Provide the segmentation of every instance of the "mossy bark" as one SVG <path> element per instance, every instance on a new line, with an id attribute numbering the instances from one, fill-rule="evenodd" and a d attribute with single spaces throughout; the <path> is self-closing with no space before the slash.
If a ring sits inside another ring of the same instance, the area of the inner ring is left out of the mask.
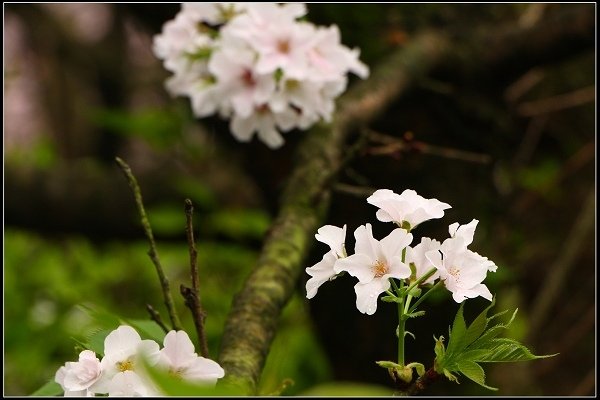
<path id="1" fill-rule="evenodd" d="M 303 260 L 314 239 L 314 233 L 323 222 L 329 202 L 331 188 L 340 167 L 351 155 L 346 144 L 349 134 L 375 118 L 391 101 L 399 96 L 409 84 L 428 72 L 442 54 L 445 44 L 437 35 L 427 34 L 414 40 L 410 45 L 391 56 L 389 60 L 372 72 L 371 78 L 357 85 L 343 97 L 331 124 L 320 124 L 309 131 L 303 143 L 299 146 L 294 169 L 287 183 L 281 201 L 280 211 L 270 230 L 258 261 L 241 290 L 235 297 L 225 328 L 219 361 L 227 373 L 224 382 L 240 387 L 245 394 L 256 395 L 263 366 L 276 330 L 277 323 L 282 309 L 291 296 L 298 277 L 305 267 Z"/>

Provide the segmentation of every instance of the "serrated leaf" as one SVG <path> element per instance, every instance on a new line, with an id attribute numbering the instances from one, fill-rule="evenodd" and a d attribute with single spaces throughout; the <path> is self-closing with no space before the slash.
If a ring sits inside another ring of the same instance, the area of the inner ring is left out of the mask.
<path id="1" fill-rule="evenodd" d="M 446 351 L 447 356 L 451 356 L 463 350 L 465 346 L 464 341 L 467 329 L 463 313 L 464 301 L 460 306 L 455 317 L 452 328 L 450 332 L 449 340 L 448 345 Z"/>
<path id="2" fill-rule="evenodd" d="M 459 372 L 476 383 L 490 390 L 499 390 L 485 384 L 485 373 L 483 369 L 480 365 L 476 363 L 471 361 L 463 360 L 458 363 L 457 366 Z"/>
<path id="3" fill-rule="evenodd" d="M 458 378 L 447 369 L 445 368 L 444 367 L 443 372 L 444 376 L 451 381 L 455 381 L 453 382 L 459 383 Z"/>
<path id="4" fill-rule="evenodd" d="M 501 323 L 494 326 L 488 329 L 476 340 L 477 341 L 473 344 L 480 348 L 480 343 L 484 343 L 498 336 L 501 332 L 509 327 L 515 318 L 518 311 L 518 307 L 513 313 L 510 319 L 507 323 Z"/>
<path id="5" fill-rule="evenodd" d="M 487 326 L 488 322 L 487 315 L 488 311 L 494 306 L 495 302 L 495 297 L 494 297 L 488 307 L 485 308 L 474 320 L 468 327 L 465 336 L 464 341 L 464 345 L 467 346 L 472 343 L 481 336 Z"/>
<path id="6" fill-rule="evenodd" d="M 477 354 L 473 354 L 478 358 L 472 360 L 479 362 L 510 362 L 525 361 L 551 357 L 557 354 L 539 356 L 532 354 L 528 348 L 516 340 L 508 338 L 496 338 L 482 344 L 481 350 L 486 350 Z"/>
<path id="7" fill-rule="evenodd" d="M 403 300 L 400 298 L 393 296 L 386 296 L 381 298 L 381 300 L 385 302 L 390 302 L 401 303 Z"/>
<path id="8" fill-rule="evenodd" d="M 407 318 L 415 318 L 420 316 L 425 315 L 425 311 L 419 311 L 411 313 L 403 315 Z"/>
<path id="9" fill-rule="evenodd" d="M 87 339 L 87 343 L 84 344 L 86 349 L 94 351 L 100 359 L 104 354 L 104 343 L 105 339 L 113 330 L 100 329 L 95 331 L 88 335 Z"/>
<path id="10" fill-rule="evenodd" d="M 62 394 L 63 394 L 63 389 L 56 381 L 52 380 L 47 382 L 41 387 L 31 394 L 31 396 L 56 396 Z"/>

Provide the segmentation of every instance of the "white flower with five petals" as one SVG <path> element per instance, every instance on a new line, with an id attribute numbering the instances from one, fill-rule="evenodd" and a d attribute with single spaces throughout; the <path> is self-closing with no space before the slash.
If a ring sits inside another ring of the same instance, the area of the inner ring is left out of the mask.
<path id="1" fill-rule="evenodd" d="M 411 274 L 409 266 L 402 261 L 402 251 L 412 242 L 412 235 L 405 230 L 400 228 L 394 230 L 386 237 L 380 241 L 374 239 L 370 223 L 357 228 L 354 234 L 356 241 L 354 254 L 342 259 L 338 260 L 334 267 L 335 272 L 347 271 L 351 275 L 360 280 L 355 286 L 355 291 L 357 296 L 356 305 L 360 312 L 370 315 L 374 314 L 377 308 L 378 296 L 390 288 L 390 278 L 403 279 L 408 278 Z"/>
<path id="2" fill-rule="evenodd" d="M 497 267 L 492 261 L 468 249 L 467 246 L 472 243 L 475 228 L 478 222 L 475 218 L 470 224 L 460 226 L 456 223 L 449 226 L 451 237 L 443 242 L 439 250 L 432 250 L 425 253 L 426 257 L 438 270 L 440 278 L 446 287 L 452 294 L 454 300 L 459 304 L 467 298 L 483 297 L 491 301 L 492 295 L 488 288 L 482 282 L 486 277 L 488 271 L 495 271 Z"/>
<path id="3" fill-rule="evenodd" d="M 145 387 L 145 392 L 150 393 L 154 391 L 142 374 L 141 357 L 145 357 L 149 365 L 154 365 L 158 362 L 159 354 L 159 345 L 152 340 L 142 340 L 139 334 L 130 326 L 122 325 L 112 332 L 105 338 L 104 345 L 104 356 L 101 362 L 101 366 L 103 373 L 101 379 L 97 382 L 95 387 L 98 393 L 109 393 L 112 391 L 120 392 L 123 384 L 132 384 L 140 381 Z M 137 375 L 137 379 L 130 374 L 126 376 L 121 375 L 128 371 Z M 141 394 L 142 389 L 135 389 Z"/>
<path id="4" fill-rule="evenodd" d="M 445 209 L 452 208 L 449 204 L 441 202 L 436 199 L 426 199 L 419 195 L 414 190 L 406 189 L 400 195 L 388 189 L 380 189 L 373 193 L 367 200 L 367 202 L 380 208 L 376 214 L 377 218 L 383 222 L 394 222 L 400 226 L 405 227 L 411 230 L 419 224 L 430 219 L 437 219 L 443 217 Z"/>

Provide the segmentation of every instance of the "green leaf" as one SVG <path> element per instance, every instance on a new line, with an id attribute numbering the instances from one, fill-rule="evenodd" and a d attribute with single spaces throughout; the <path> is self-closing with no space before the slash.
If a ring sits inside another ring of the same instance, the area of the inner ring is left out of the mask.
<path id="1" fill-rule="evenodd" d="M 88 335 L 86 343 L 83 344 L 86 349 L 94 351 L 100 359 L 104 354 L 104 343 L 105 339 L 113 330 L 100 329 L 95 331 Z"/>
<path id="2" fill-rule="evenodd" d="M 56 381 L 52 380 L 47 382 L 41 387 L 31 394 L 31 396 L 56 396 L 62 394 L 63 394 L 63 389 Z"/>
<path id="3" fill-rule="evenodd" d="M 494 326 L 490 328 L 481 335 L 474 344 L 474 346 L 480 346 L 479 343 L 484 343 L 494 338 L 500 334 L 504 330 L 508 328 L 513 321 L 518 311 L 518 307 L 513 313 L 510 319 L 507 323 L 503 324 L 501 323 Z M 493 318 L 499 315 L 498 313 L 493 317 L 488 319 L 488 323 Z"/>
<path id="4" fill-rule="evenodd" d="M 463 360 L 458 363 L 458 371 L 462 374 L 476 383 L 488 389 L 493 390 L 499 390 L 496 388 L 490 387 L 485 384 L 485 373 L 481 366 L 476 363 L 471 361 Z"/>
<path id="5" fill-rule="evenodd" d="M 382 301 L 385 302 L 391 302 L 400 303 L 404 300 L 403 299 L 393 296 L 389 296 L 389 295 L 381 298 Z"/>
<path id="6" fill-rule="evenodd" d="M 490 305 L 483 310 L 468 327 L 464 339 L 464 345 L 467 346 L 472 343 L 481 336 L 488 324 L 487 313 L 495 304 L 495 296 L 490 304 Z"/>
<path id="7" fill-rule="evenodd" d="M 555 356 L 557 354 L 539 356 L 532 354 L 528 348 L 516 340 L 508 338 L 497 338 L 481 344 L 479 350 L 485 350 L 478 353 L 474 352 L 468 355 L 472 357 L 472 361 L 483 362 L 509 362 L 526 361 L 536 359 L 546 358 Z"/>
<path id="8" fill-rule="evenodd" d="M 425 311 L 418 311 L 416 312 L 411 313 L 403 315 L 407 318 L 414 318 L 425 315 Z"/>
<path id="9" fill-rule="evenodd" d="M 465 346 L 464 341 L 467 329 L 463 314 L 464 301 L 460 306 L 455 317 L 453 325 L 450 333 L 448 346 L 446 350 L 447 356 L 451 356 L 458 353 L 463 350 Z"/>

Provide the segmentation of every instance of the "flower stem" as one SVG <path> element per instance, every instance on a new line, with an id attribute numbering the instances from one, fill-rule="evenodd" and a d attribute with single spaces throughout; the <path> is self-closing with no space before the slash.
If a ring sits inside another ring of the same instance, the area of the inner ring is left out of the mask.
<path id="1" fill-rule="evenodd" d="M 408 313 L 411 313 L 415 311 L 418 305 L 423 301 L 433 292 L 443 285 L 443 281 L 438 281 L 434 286 L 425 293 L 414 303 L 412 307 L 409 308 Z"/>
<path id="2" fill-rule="evenodd" d="M 404 367 L 404 346 L 405 326 L 405 322 L 403 310 L 404 309 L 403 305 L 403 301 L 398 303 L 398 317 L 399 321 L 398 328 L 398 364 Z"/>

